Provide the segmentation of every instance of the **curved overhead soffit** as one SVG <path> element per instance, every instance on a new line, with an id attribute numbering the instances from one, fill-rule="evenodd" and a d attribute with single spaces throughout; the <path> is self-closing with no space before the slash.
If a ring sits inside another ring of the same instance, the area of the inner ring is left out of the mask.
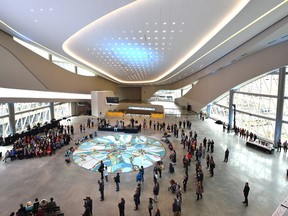
<path id="1" fill-rule="evenodd" d="M 157 82 L 175 70 L 202 47 L 226 25 L 248 4 L 249 0 L 235 1 L 223 1 L 223 11 L 213 14 L 209 10 L 209 20 L 205 23 L 200 23 L 206 27 L 197 29 L 197 35 L 194 28 L 193 39 L 180 44 L 183 35 L 178 36 L 178 44 L 173 47 L 178 50 L 171 50 L 172 54 L 165 50 L 162 55 L 158 55 L 158 48 L 154 46 L 149 47 L 140 41 L 146 39 L 146 34 L 139 29 L 139 33 L 142 32 L 138 39 L 139 44 L 144 45 L 142 56 L 132 56 L 135 58 L 140 58 L 140 63 L 142 63 L 142 71 L 139 63 L 127 62 L 132 58 L 125 56 L 125 50 L 129 49 L 137 54 L 138 47 L 133 47 L 134 42 L 131 29 L 127 29 L 131 24 L 135 30 L 135 25 L 143 26 L 147 25 L 145 18 L 141 17 L 144 8 L 146 9 L 145 14 L 150 17 L 159 17 L 159 20 L 163 20 L 158 10 L 152 10 L 153 1 L 147 0 L 145 1 L 137 1 L 114 11 L 94 21 L 73 35 L 64 42 L 62 47 L 66 53 L 81 62 L 100 72 L 104 75 L 118 82 L 128 84 L 140 84 Z M 123 79 L 123 73 L 125 76 L 125 69 L 130 71 L 126 74 L 132 74 L 143 72 L 140 76 L 132 78 Z M 115 65 L 111 65 L 109 68 L 106 66 L 108 61 L 115 61 Z M 151 58 L 161 59 L 160 64 L 156 62 L 151 62 Z M 186 19 L 177 21 L 183 23 L 191 21 L 186 16 Z M 172 21 L 167 18 L 171 26 L 175 25 L 174 19 Z M 149 29 L 153 31 L 154 37 L 158 31 L 150 27 Z M 161 3 L 161 5 L 172 3 L 166 0 Z M 164 71 L 163 73 L 154 75 L 150 73 L 157 73 L 157 71 Z M 194 1 L 194 10 L 199 8 Z M 149 80 L 147 74 L 155 78 Z M 132 34 L 125 37 L 126 31 Z M 133 14 L 137 14 L 136 21 L 134 19 Z M 170 64 L 168 66 L 163 63 L 164 58 L 166 63 Z M 112 49 L 109 45 L 117 45 Z M 116 67 L 122 71 L 115 71 Z M 167 16 L 171 11 L 166 11 Z M 164 21 L 161 25 L 167 25 Z M 191 38 L 191 32 L 187 34 Z M 113 41 L 114 37 L 118 42 Z M 190 29 L 186 25 L 185 29 Z M 179 59 L 174 57 L 179 55 Z M 101 62 L 104 57 L 105 62 Z M 147 68 L 143 67 L 144 63 Z M 121 42 L 123 39 L 127 41 Z M 145 64 L 145 60 L 149 62 Z M 190 11 L 191 14 L 195 11 Z M 156 13 L 151 15 L 154 11 Z M 202 29 L 202 32 L 198 32 Z"/>
<path id="2" fill-rule="evenodd" d="M 252 22 L 245 26 L 241 29 L 226 39 L 210 50 L 196 59 L 192 62 L 176 73 L 175 73 L 169 77 L 165 79 L 161 80 L 161 82 L 163 82 L 167 81 L 173 77 L 178 75 L 180 73 L 206 56 L 215 50 L 219 47 L 233 38 L 250 27 L 252 26 L 263 18 L 265 17 L 276 10 L 283 5 L 288 2 L 288 0 L 284 0 L 284 1 L 277 5 L 273 8 L 260 16 Z"/>

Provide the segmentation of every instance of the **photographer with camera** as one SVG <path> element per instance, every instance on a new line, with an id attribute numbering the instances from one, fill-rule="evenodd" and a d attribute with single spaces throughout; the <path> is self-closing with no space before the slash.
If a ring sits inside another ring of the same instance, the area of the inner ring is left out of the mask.
<path id="1" fill-rule="evenodd" d="M 85 210 L 83 214 L 81 215 L 84 216 L 90 216 L 94 215 L 92 213 L 92 199 L 90 197 L 86 197 L 84 200 L 83 198 L 84 202 L 84 206 Z"/>

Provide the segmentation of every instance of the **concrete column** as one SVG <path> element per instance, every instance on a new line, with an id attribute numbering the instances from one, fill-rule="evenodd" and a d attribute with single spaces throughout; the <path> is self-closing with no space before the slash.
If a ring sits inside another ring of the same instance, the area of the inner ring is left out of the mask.
<path id="1" fill-rule="evenodd" d="M 229 95 L 229 106 L 228 121 L 229 126 L 230 124 L 230 129 L 232 129 L 234 127 L 233 122 L 233 115 L 234 117 L 233 112 L 233 108 L 234 96 L 235 90 L 230 90 Z"/>
<path id="2" fill-rule="evenodd" d="M 52 61 L 52 54 L 48 54 L 49 60 L 51 63 Z"/>
<path id="3" fill-rule="evenodd" d="M 15 122 L 15 114 L 14 103 L 8 103 L 9 118 L 9 122 L 10 134 L 13 135 L 16 133 Z"/>
<path id="4" fill-rule="evenodd" d="M 285 83 L 286 67 L 281 67 L 283 68 L 279 68 L 278 88 L 277 106 L 276 113 L 275 131 L 274 140 L 274 147 L 277 147 L 277 143 L 281 137 L 282 124 L 283 114 L 284 97 L 285 91 Z"/>
<path id="5" fill-rule="evenodd" d="M 76 65 L 74 66 L 75 72 L 77 75 L 78 73 L 78 67 Z"/>
<path id="6" fill-rule="evenodd" d="M 50 120 L 55 119 L 54 108 L 54 102 L 50 102 Z"/>

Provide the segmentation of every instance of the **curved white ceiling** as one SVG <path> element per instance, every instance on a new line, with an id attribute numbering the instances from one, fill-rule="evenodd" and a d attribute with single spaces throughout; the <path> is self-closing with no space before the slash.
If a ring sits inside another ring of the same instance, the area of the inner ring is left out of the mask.
<path id="1" fill-rule="evenodd" d="M 251 1 L 247 0 L 232 1 L 222 0 L 211 1 L 207 0 L 140 0 L 136 1 L 128 0 L 95 0 L 87 1 L 65 0 L 58 1 L 54 0 L 10 0 L 0 2 L 0 28 L 5 31 L 15 36 L 27 38 L 65 57 L 74 58 L 77 63 L 84 64 L 94 69 L 95 74 L 111 79 L 118 83 L 135 84 L 169 84 L 190 76 L 214 62 L 283 18 L 288 14 L 288 0 L 277 0 L 269 1 L 255 0 Z M 267 40 L 257 43 L 257 49 L 267 47 Z M 247 54 L 257 51 L 252 47 Z M 284 30 L 280 36 L 287 34 L 288 30 Z M 276 33 L 273 37 L 280 37 Z"/>
<path id="2" fill-rule="evenodd" d="M 208 42 L 217 33 L 240 12 L 249 1 L 228 1 L 224 0 L 210 1 L 209 8 L 206 1 L 188 1 L 175 4 L 175 0 L 148 0 L 144 1 L 137 1 L 112 12 L 88 25 L 73 35 L 64 43 L 63 47 L 65 51 L 76 59 L 87 64 L 97 70 L 115 80 L 122 83 L 146 83 L 155 82 L 168 75 L 175 69 L 184 62 Z M 213 10 L 220 5 L 222 10 Z M 193 14 L 194 20 L 190 15 Z"/>

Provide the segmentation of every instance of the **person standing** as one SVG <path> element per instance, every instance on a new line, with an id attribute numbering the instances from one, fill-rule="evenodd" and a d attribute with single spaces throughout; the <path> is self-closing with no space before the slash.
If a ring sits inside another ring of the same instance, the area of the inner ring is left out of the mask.
<path id="1" fill-rule="evenodd" d="M 212 155 L 210 158 L 210 165 L 209 163 L 210 169 L 210 176 L 213 177 L 214 175 L 214 169 L 216 166 Z"/>
<path id="2" fill-rule="evenodd" d="M 152 216 L 153 203 L 154 202 L 152 201 L 157 202 L 151 198 L 149 198 L 148 206 L 149 216 Z"/>
<path id="3" fill-rule="evenodd" d="M 159 208 L 157 208 L 155 212 L 155 216 L 161 216 Z"/>
<path id="4" fill-rule="evenodd" d="M 98 169 L 98 170 L 101 174 L 101 180 L 105 179 L 104 178 L 103 174 L 105 166 L 102 160 L 100 161 L 100 165 Z"/>
<path id="5" fill-rule="evenodd" d="M 37 214 L 38 212 L 39 207 L 39 203 L 38 198 L 35 198 L 35 202 L 33 204 L 33 214 Z"/>
<path id="6" fill-rule="evenodd" d="M 92 211 L 93 207 L 93 202 L 91 198 L 90 197 L 86 197 L 84 200 L 84 204 L 85 210 L 86 211 L 88 206 L 90 214 L 87 213 L 87 215 L 91 215 L 92 216 L 93 215 Z"/>
<path id="7" fill-rule="evenodd" d="M 100 180 L 102 181 L 98 180 L 99 189 L 101 197 L 100 198 L 102 202 L 104 199 L 104 183 L 103 179 Z"/>
<path id="8" fill-rule="evenodd" d="M 119 171 L 114 178 L 114 180 L 116 184 L 116 191 L 120 191 L 119 190 L 120 176 Z"/>
<path id="9" fill-rule="evenodd" d="M 133 196 L 135 205 L 135 209 L 133 210 L 138 210 L 138 206 L 140 202 L 139 188 L 138 190 L 137 188 Z"/>
<path id="10" fill-rule="evenodd" d="M 159 191 L 160 187 L 159 183 L 158 182 L 154 185 L 153 190 L 154 198 L 154 202 L 157 202 L 158 200 Z"/>
<path id="11" fill-rule="evenodd" d="M 84 216 L 91 216 L 91 214 L 89 206 L 85 204 L 84 206 L 85 210 L 83 214 L 81 215 Z"/>
<path id="12" fill-rule="evenodd" d="M 153 176 L 153 177 L 154 184 L 155 186 L 158 181 L 158 177 L 157 172 L 154 171 Z"/>
<path id="13" fill-rule="evenodd" d="M 245 205 L 247 208 L 248 204 L 248 197 L 250 189 L 248 181 L 247 183 L 246 181 L 243 191 L 244 196 L 245 200 L 241 203 L 243 203 L 247 204 Z"/>
<path id="14" fill-rule="evenodd" d="M 210 145 L 211 149 L 211 153 L 215 152 L 214 151 L 214 140 L 211 140 L 211 147 Z"/>
<path id="15" fill-rule="evenodd" d="M 206 169 L 210 168 L 209 167 L 210 163 L 210 158 L 209 154 L 207 154 L 206 159 L 206 166 L 207 164 Z"/>
<path id="16" fill-rule="evenodd" d="M 108 180 L 108 175 L 109 175 L 107 166 L 105 166 L 104 174 L 106 182 L 107 184 Z"/>
<path id="17" fill-rule="evenodd" d="M 141 197 L 141 183 L 138 183 L 136 189 L 138 193 L 139 197 L 138 205 L 140 205 Z"/>
<path id="18" fill-rule="evenodd" d="M 186 192 L 188 179 L 188 172 L 186 172 L 184 176 L 183 185 L 184 192 Z"/>
<path id="19" fill-rule="evenodd" d="M 200 181 L 198 181 L 196 185 L 196 190 L 197 200 L 199 200 L 199 196 L 201 200 L 202 198 L 202 194 L 204 190 L 203 189 L 203 183 L 202 185 Z"/>
<path id="20" fill-rule="evenodd" d="M 144 182 L 144 167 L 142 165 L 139 170 L 141 172 L 142 178 L 142 182 Z"/>
<path id="21" fill-rule="evenodd" d="M 277 151 L 278 151 L 282 152 L 281 151 L 282 144 L 280 138 L 279 141 L 277 143 Z"/>
<path id="22" fill-rule="evenodd" d="M 72 135 L 74 135 L 74 127 L 75 126 L 71 125 L 70 130 Z"/>
<path id="23" fill-rule="evenodd" d="M 179 214 L 179 208 L 178 203 L 176 198 L 174 198 L 174 202 L 172 204 L 172 210 L 174 214 L 174 216 L 180 215 Z"/>
<path id="24" fill-rule="evenodd" d="M 225 154 L 224 161 L 222 161 L 227 163 L 228 162 L 229 152 L 228 147 L 225 152 Z"/>
<path id="25" fill-rule="evenodd" d="M 123 198 L 121 198 L 121 202 L 118 203 L 119 212 L 119 216 L 125 216 L 125 199 Z"/>

